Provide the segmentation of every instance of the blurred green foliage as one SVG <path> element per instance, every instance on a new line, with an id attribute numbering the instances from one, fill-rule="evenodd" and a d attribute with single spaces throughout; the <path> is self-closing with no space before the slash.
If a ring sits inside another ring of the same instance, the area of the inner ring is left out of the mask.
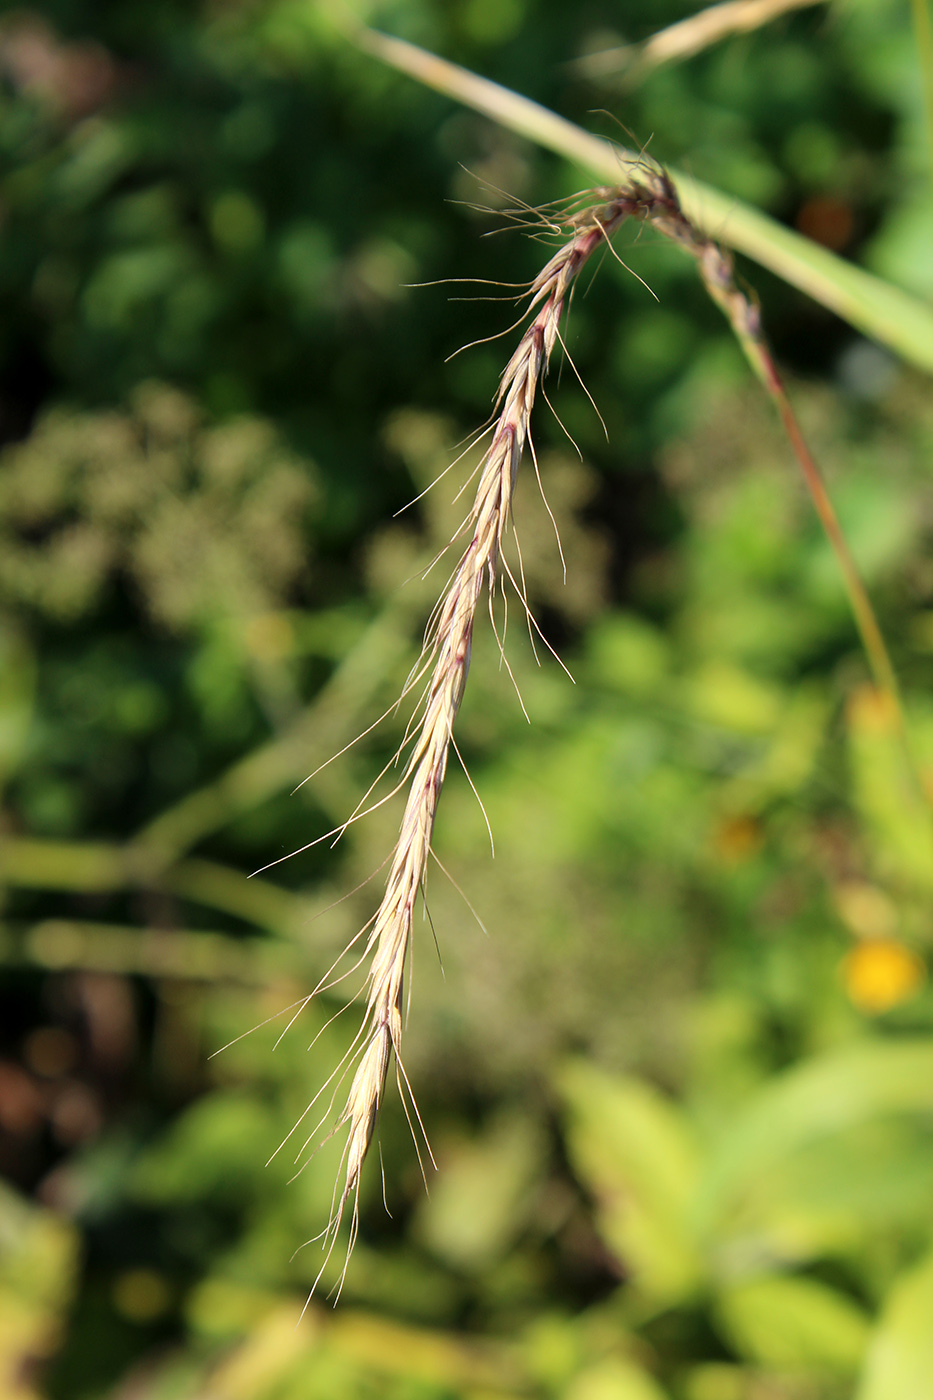
<path id="1" fill-rule="evenodd" d="M 610 258 L 573 303 L 567 342 L 609 436 L 567 367 L 535 422 L 542 483 L 560 530 L 567 577 L 531 470 L 520 484 L 515 516 L 531 604 L 572 682 L 510 604 L 504 669 L 489 628 L 478 634 L 457 740 L 471 778 L 449 773 L 414 972 L 406 1067 L 438 1168 L 426 1193 L 402 1105 L 390 1093 L 361 1195 L 362 1229 L 336 1312 L 326 1304 L 345 1259 L 319 1253 L 342 1145 L 314 1130 L 353 1027 L 353 977 L 290 1018 L 372 912 L 399 814 L 392 803 L 330 841 L 394 751 L 408 714 L 393 713 L 446 565 L 424 572 L 460 524 L 475 446 L 431 489 L 484 417 L 509 345 L 510 306 L 413 284 L 451 278 L 528 279 L 546 254 L 515 232 L 484 241 L 501 207 L 569 194 L 580 175 L 356 52 L 324 0 L 45 2 L 0 14 L 0 873 L 3 883 L 0 1169 L 0 1398 L 218 1397 L 228 1400 L 478 1400 L 523 1396 L 602 1400 L 925 1400 L 933 1391 L 933 995 L 927 985 L 933 853 L 929 816 L 911 787 L 891 715 L 869 684 L 839 577 L 769 408 L 678 251 L 629 236 L 619 250 L 660 301 Z M 611 135 L 615 129 L 910 289 L 930 293 L 929 162 L 906 6 L 857 0 L 802 11 L 635 81 L 587 82 L 572 61 L 691 13 L 689 3 L 393 0 L 365 16 Z M 760 278 L 763 313 L 896 658 L 920 781 L 933 790 L 933 576 L 929 555 L 933 410 L 927 384 L 786 287 Z M 297 1322 L 323 1261 L 320 1292 Z"/>

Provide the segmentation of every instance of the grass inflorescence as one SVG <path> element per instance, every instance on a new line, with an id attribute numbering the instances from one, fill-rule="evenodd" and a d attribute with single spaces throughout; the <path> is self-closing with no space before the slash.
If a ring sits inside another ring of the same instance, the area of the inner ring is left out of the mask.
<path id="1" fill-rule="evenodd" d="M 672 178 L 661 168 L 644 160 L 622 185 L 592 189 L 562 210 L 528 211 L 518 220 L 562 238 L 561 245 L 522 295 L 526 326 L 500 380 L 474 500 L 466 522 L 468 541 L 434 611 L 421 659 L 403 693 L 424 684 L 403 776 L 407 798 L 382 900 L 369 925 L 360 963 L 368 963 L 364 1019 L 342 1068 L 355 1056 L 357 1066 L 334 1129 L 348 1128 L 332 1212 L 323 1237 L 328 1258 L 350 1202 L 351 1220 L 348 1259 L 359 1228 L 358 1189 L 393 1059 L 402 1100 L 418 1115 L 402 1061 L 403 991 L 417 900 L 424 890 L 438 803 L 454 738 L 454 725 L 466 684 L 477 612 L 485 594 L 495 634 L 494 599 L 498 585 L 508 578 L 528 609 L 521 577 L 517 581 L 503 555 L 503 539 L 510 525 L 516 475 L 526 447 L 534 457 L 531 416 L 536 394 L 561 336 L 560 325 L 576 277 L 594 253 L 629 219 L 640 220 L 693 257 L 707 291 L 727 316 L 749 360 L 779 410 L 820 515 L 839 558 L 853 608 L 879 685 L 899 712 L 894 675 L 880 631 L 818 473 L 797 424 L 764 336 L 758 303 L 738 284 L 731 255 L 695 227 L 683 210 Z"/>

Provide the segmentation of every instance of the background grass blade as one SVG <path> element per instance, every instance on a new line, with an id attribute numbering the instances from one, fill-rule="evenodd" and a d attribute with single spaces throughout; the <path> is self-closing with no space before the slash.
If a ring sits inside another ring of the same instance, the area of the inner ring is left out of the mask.
<path id="1" fill-rule="evenodd" d="M 928 147 L 927 158 L 933 170 L 933 21 L 931 17 L 929 0 L 912 0 L 912 13 L 914 33 L 917 49 L 923 89 Z"/>
<path id="2" fill-rule="evenodd" d="M 640 44 L 625 45 L 588 54 L 573 65 L 574 71 L 581 76 L 598 79 L 636 69 L 639 75 L 663 64 L 685 60 L 707 48 L 737 34 L 750 32 L 791 11 L 822 3 L 822 0 L 723 0 L 662 29 Z"/>
<path id="3" fill-rule="evenodd" d="M 693 224 L 709 236 L 746 255 L 807 294 L 871 338 L 877 340 L 922 369 L 933 372 L 933 312 L 920 301 L 774 221 L 769 216 L 680 173 L 672 172 L 685 213 Z M 537 103 L 405 41 L 362 28 L 356 34 L 357 42 L 368 52 L 435 89 L 471 107 L 518 134 L 579 163 L 599 179 L 615 184 L 640 161 L 637 155 L 589 133 Z"/>

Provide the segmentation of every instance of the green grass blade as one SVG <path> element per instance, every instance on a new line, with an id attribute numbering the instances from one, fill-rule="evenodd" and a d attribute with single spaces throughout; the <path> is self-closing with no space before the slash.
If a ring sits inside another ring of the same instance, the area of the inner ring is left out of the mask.
<path id="1" fill-rule="evenodd" d="M 682 205 L 691 222 L 708 236 L 748 256 L 841 317 L 857 329 L 924 370 L 933 372 L 933 308 L 830 252 L 738 200 L 677 172 L 673 172 Z M 505 127 L 581 165 L 602 181 L 616 184 L 639 165 L 639 156 L 589 133 L 537 103 L 405 41 L 361 28 L 354 37 L 366 51 L 431 87 L 479 111 Z"/>
<path id="2" fill-rule="evenodd" d="M 930 0 L 912 0 L 912 10 L 913 26 L 919 61 L 924 100 L 928 145 L 928 159 L 933 165 L 933 19 L 931 21 Z"/>
<path id="3" fill-rule="evenodd" d="M 933 1254 L 927 1254 L 916 1266 L 898 1280 L 885 1299 L 883 1310 L 872 1340 L 864 1371 L 856 1395 L 857 1400 L 928 1400 L 933 1382 L 933 1328 L 929 1325 L 933 1311 Z"/>

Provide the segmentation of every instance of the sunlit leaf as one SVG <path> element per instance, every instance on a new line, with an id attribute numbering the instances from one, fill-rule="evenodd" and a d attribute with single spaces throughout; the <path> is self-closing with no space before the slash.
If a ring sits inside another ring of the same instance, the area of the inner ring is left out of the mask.
<path id="1" fill-rule="evenodd" d="M 77 1263 L 78 1237 L 72 1225 L 20 1198 L 11 1188 L 0 1184 L 0 1393 L 4 1400 L 32 1400 L 36 1393 L 29 1381 L 30 1369 L 50 1355 L 58 1343 L 65 1312 L 73 1290 Z"/>
<path id="2" fill-rule="evenodd" d="M 855 1371 L 861 1361 L 869 1331 L 869 1322 L 861 1309 L 842 1293 L 814 1279 L 776 1275 L 757 1278 L 723 1289 L 716 1299 L 716 1309 L 723 1332 L 741 1356 L 767 1366 L 806 1370 L 812 1369 L 846 1373 Z"/>
<path id="3" fill-rule="evenodd" d="M 648 1371 L 633 1363 L 619 1358 L 609 1358 L 587 1369 L 576 1377 L 564 1393 L 567 1400 L 666 1400 L 666 1393 Z"/>
<path id="4" fill-rule="evenodd" d="M 885 696 L 866 685 L 853 692 L 847 707 L 847 727 L 855 802 L 872 842 L 874 859 L 880 874 L 885 877 L 908 881 L 928 893 L 933 887 L 933 829 L 929 808 L 913 786 L 898 733 L 896 716 Z"/>
<path id="5" fill-rule="evenodd" d="M 509 1114 L 478 1139 L 466 1142 L 432 1145 L 441 1171 L 419 1209 L 416 1233 L 433 1251 L 459 1268 L 475 1270 L 492 1267 L 496 1258 L 527 1222 L 534 1180 L 540 1169 L 543 1145 L 537 1130 L 528 1120 Z"/>
<path id="6" fill-rule="evenodd" d="M 761 1174 L 792 1159 L 795 1152 L 884 1115 L 927 1113 L 933 1108 L 933 1039 L 899 1041 L 864 1041 L 788 1071 L 759 1092 L 718 1143 L 699 1192 L 700 1214 L 708 1228 L 725 1214 L 739 1210 L 743 1201 L 756 1191 Z"/>
<path id="7" fill-rule="evenodd" d="M 873 1335 L 864 1370 L 856 1395 L 856 1400 L 929 1400 L 933 1383 L 933 1256 L 928 1256 L 897 1283 L 886 1302 L 881 1318 Z"/>
<path id="8" fill-rule="evenodd" d="M 582 1062 L 572 1062 L 561 1071 L 557 1082 L 567 1108 L 567 1143 L 573 1166 L 599 1204 L 599 1225 L 604 1238 L 647 1294 L 673 1299 L 691 1291 L 700 1276 L 701 1266 L 688 1226 L 688 1210 L 698 1171 L 698 1153 L 688 1123 L 680 1110 L 645 1082 L 622 1076 L 613 1076 Z"/>

